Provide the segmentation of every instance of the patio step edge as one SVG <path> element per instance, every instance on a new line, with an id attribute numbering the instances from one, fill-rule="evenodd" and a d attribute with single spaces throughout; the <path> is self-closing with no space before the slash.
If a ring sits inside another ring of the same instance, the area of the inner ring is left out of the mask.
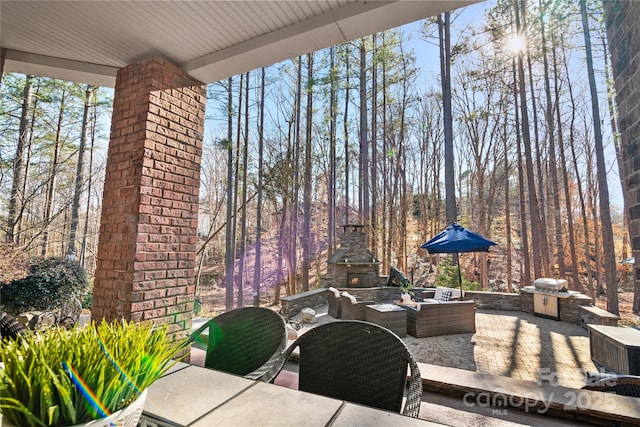
<path id="1" fill-rule="evenodd" d="M 571 388 L 545 383 L 538 384 L 535 382 L 424 363 L 418 363 L 422 378 L 423 390 L 461 397 L 465 405 L 491 407 L 497 410 L 513 408 L 533 413 L 603 425 L 640 425 L 640 407 L 638 398 L 630 397 L 595 391 Z"/>

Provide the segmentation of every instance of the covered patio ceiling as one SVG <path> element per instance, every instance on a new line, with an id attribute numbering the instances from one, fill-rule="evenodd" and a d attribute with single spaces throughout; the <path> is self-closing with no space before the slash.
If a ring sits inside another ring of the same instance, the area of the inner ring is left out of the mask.
<path id="1" fill-rule="evenodd" d="M 0 46 L 5 54 L 4 71 L 38 75 L 110 87 L 114 87 L 117 69 L 158 54 L 169 59 L 195 78 L 205 83 L 211 83 L 233 75 L 411 22 L 475 3 L 480 0 L 320 0 L 288 1 L 273 0 L 197 1 L 91 0 L 79 1 L 57 0 L 0 0 Z"/>

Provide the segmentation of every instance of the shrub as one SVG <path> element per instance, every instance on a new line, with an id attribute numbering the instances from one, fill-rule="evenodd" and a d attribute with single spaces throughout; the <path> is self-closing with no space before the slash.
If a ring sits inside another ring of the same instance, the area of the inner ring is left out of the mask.
<path id="1" fill-rule="evenodd" d="M 438 287 L 459 288 L 460 286 L 458 271 L 458 266 L 451 264 L 451 261 L 449 257 L 444 257 L 437 266 L 437 275 L 435 285 Z M 462 288 L 465 290 L 477 290 L 479 285 L 475 282 L 472 282 L 466 279 L 463 273 L 461 274 L 462 282 Z"/>
<path id="2" fill-rule="evenodd" d="M 81 300 L 82 308 L 85 309 L 90 309 L 92 308 L 93 300 L 93 292 L 94 284 L 93 279 L 91 279 L 86 287 L 83 292 Z"/>
<path id="3" fill-rule="evenodd" d="M 86 275 L 83 268 L 76 262 L 62 258 L 49 258 L 32 263 L 27 277 L 10 282 L 2 287 L 1 298 L 5 311 L 15 314 L 31 310 L 47 310 L 60 307 L 63 302 L 70 297 L 78 297 L 84 293 L 87 285 Z"/>

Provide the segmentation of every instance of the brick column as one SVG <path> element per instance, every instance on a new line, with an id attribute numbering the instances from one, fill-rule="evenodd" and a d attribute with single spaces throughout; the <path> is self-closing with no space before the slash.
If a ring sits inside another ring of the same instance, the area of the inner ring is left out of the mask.
<path id="1" fill-rule="evenodd" d="M 616 91 L 619 116 L 623 163 L 621 173 L 626 185 L 627 218 L 633 254 L 636 258 L 635 273 L 635 284 L 636 290 L 640 284 L 640 2 L 636 0 L 604 0 L 606 25 Z M 636 301 L 636 306 L 640 306 L 640 301 Z"/>
<path id="2" fill-rule="evenodd" d="M 170 332 L 182 337 L 190 331 L 195 287 L 195 265 L 197 218 L 205 102 L 205 87 L 174 65 L 161 58 L 155 58 L 149 62 L 130 65 L 119 70 L 116 81 L 111 132 L 107 161 L 97 262 L 94 285 L 92 316 L 93 320 L 123 318 L 136 321 L 152 320 L 156 323 L 170 323 Z"/>

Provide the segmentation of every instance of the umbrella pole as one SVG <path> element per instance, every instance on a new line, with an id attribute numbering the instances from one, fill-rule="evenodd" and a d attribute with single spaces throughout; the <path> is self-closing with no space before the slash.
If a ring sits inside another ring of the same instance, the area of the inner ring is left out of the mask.
<path id="1" fill-rule="evenodd" d="M 456 260 L 458 269 L 459 287 L 460 285 L 461 295 L 461 300 L 464 300 L 464 295 L 462 286 L 461 271 L 460 263 L 459 258 L 459 253 L 456 252 Z"/>

